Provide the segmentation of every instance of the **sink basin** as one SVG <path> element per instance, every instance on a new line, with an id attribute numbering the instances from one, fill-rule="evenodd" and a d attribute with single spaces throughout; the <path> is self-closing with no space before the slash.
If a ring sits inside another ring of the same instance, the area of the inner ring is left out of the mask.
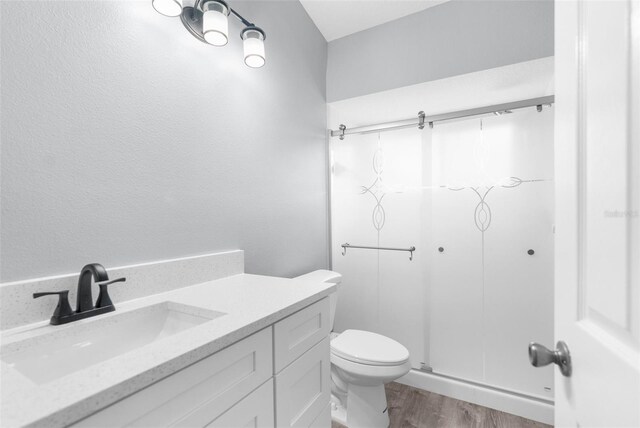
<path id="1" fill-rule="evenodd" d="M 43 384 L 150 344 L 194 327 L 224 315 L 224 313 L 172 302 L 163 302 L 134 310 L 81 321 L 47 333 L 5 345 L 0 350 L 0 360 L 37 384 Z"/>

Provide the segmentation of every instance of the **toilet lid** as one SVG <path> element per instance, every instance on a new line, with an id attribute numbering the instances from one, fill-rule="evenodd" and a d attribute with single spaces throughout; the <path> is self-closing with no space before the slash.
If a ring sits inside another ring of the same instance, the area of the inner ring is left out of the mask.
<path id="1" fill-rule="evenodd" d="M 347 330 L 331 341 L 331 353 L 347 360 L 363 364 L 374 365 L 397 365 L 406 362 L 409 358 L 409 351 L 402 345 L 394 340 L 382 335 L 371 332 L 358 330 Z"/>

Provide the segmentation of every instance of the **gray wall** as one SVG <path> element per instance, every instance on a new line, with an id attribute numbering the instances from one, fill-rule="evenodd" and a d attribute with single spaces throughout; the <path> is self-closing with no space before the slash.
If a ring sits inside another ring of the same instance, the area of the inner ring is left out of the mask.
<path id="1" fill-rule="evenodd" d="M 267 31 L 267 67 L 256 70 L 244 66 L 238 24 L 230 21 L 230 43 L 224 49 L 205 45 L 190 36 L 176 18 L 162 17 L 146 1 L 87 1 L 1 2 L 1 115 L 1 192 L 0 279 L 7 281 L 78 271 L 88 261 L 112 266 L 238 248 L 246 250 L 247 272 L 288 276 L 327 266 L 327 192 L 325 168 L 326 89 L 325 85 L 327 44 L 297 1 L 239 2 L 236 7 Z"/>
<path id="2" fill-rule="evenodd" d="M 330 102 L 443 78 L 545 57 L 553 55 L 553 39 L 554 7 L 553 0 L 485 1 L 454 0 L 376 27 L 330 42 L 327 75 L 327 97 Z"/>

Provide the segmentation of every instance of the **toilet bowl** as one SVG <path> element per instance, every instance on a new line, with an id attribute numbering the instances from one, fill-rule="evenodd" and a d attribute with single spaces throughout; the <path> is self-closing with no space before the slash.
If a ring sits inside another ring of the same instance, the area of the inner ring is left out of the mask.
<path id="1" fill-rule="evenodd" d="M 406 374 L 411 368 L 408 350 L 401 344 L 385 336 L 366 331 L 356 330 L 346 330 L 331 341 L 332 411 L 333 418 L 338 422 L 351 428 L 368 427 L 388 427 L 389 419 L 384 385 Z"/>
<path id="2" fill-rule="evenodd" d="M 350 428 L 377 428 L 390 426 L 384 385 L 406 374 L 411 368 L 408 350 L 398 342 L 385 336 L 371 332 L 359 330 L 346 330 L 340 334 L 332 333 L 330 362 L 331 360 L 331 399 L 332 419 Z M 342 277 L 336 271 L 318 270 L 296 278 L 308 281 L 334 283 L 340 286 Z M 337 296 L 337 292 L 330 296 L 330 321 L 333 328 Z"/>

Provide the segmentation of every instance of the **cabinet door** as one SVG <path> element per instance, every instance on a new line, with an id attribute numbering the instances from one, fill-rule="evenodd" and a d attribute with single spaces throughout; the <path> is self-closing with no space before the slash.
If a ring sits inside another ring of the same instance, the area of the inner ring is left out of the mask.
<path id="1" fill-rule="evenodd" d="M 284 368 L 304 353 L 330 333 L 329 298 L 327 297 L 305 308 L 278 322 L 274 326 L 274 338 L 275 372 L 278 373 Z"/>
<path id="2" fill-rule="evenodd" d="M 177 424 L 195 427 L 202 427 L 210 423 L 253 390 L 271 377 L 273 372 L 272 329 L 269 327 L 218 352 L 100 411 L 77 423 L 73 428 L 86 427 L 90 428 L 131 426 L 138 427 L 164 427 Z"/>
<path id="3" fill-rule="evenodd" d="M 273 380 L 269 380 L 214 421 L 206 427 L 209 428 L 271 428 L 275 427 L 273 398 L 274 400 L 274 385 Z"/>
<path id="4" fill-rule="evenodd" d="M 276 423 L 279 428 L 288 427 L 301 427 L 308 428 L 314 426 L 317 419 L 328 406 L 330 397 L 330 367 L 329 338 L 325 336 L 323 340 L 305 353 L 276 376 Z"/>

